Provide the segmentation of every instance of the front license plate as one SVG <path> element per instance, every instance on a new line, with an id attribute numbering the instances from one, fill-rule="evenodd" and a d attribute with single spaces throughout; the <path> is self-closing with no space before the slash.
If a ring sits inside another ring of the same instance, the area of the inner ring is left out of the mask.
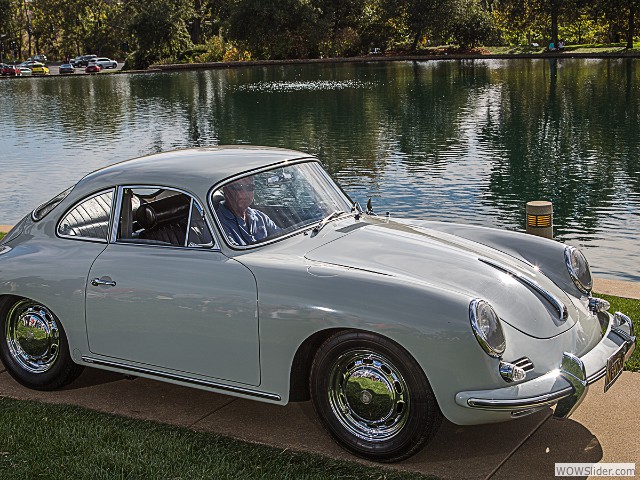
<path id="1" fill-rule="evenodd" d="M 606 392 L 622 373 L 624 365 L 624 358 L 626 350 L 624 343 L 619 349 L 608 358 L 607 362 L 605 380 L 604 391 Z"/>

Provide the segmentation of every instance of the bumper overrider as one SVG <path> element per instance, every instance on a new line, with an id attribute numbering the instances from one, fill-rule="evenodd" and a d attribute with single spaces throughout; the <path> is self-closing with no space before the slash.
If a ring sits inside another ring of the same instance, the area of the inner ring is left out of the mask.
<path id="1" fill-rule="evenodd" d="M 455 399 L 458 405 L 469 408 L 505 412 L 510 412 L 513 417 L 523 416 L 543 408 L 555 405 L 554 417 L 562 419 L 568 418 L 584 399 L 590 385 L 605 376 L 605 393 L 622 372 L 624 363 L 632 354 L 636 345 L 636 337 L 632 319 L 618 311 L 614 315 L 609 315 L 609 325 L 603 339 L 590 351 L 581 358 L 565 351 L 560 367 L 532 380 L 499 389 L 459 392 Z"/>

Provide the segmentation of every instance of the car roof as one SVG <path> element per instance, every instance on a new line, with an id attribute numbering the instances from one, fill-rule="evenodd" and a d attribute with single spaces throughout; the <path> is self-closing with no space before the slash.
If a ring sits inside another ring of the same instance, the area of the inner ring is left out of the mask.
<path id="1" fill-rule="evenodd" d="M 117 185 L 143 185 L 176 187 L 204 197 L 212 186 L 230 177 L 253 170 L 288 161 L 306 158 L 314 159 L 312 155 L 288 149 L 251 146 L 217 146 L 179 150 L 155 154 L 121 162 L 96 171 L 83 178 L 76 186 L 79 190 L 95 191 Z"/>

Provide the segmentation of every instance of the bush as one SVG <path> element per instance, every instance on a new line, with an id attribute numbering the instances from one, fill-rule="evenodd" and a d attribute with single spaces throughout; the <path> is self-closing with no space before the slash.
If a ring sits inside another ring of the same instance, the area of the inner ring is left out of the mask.
<path id="1" fill-rule="evenodd" d="M 324 41 L 320 45 L 320 49 L 324 57 L 347 56 L 354 56 L 361 53 L 362 46 L 359 34 L 355 29 L 348 27 L 338 31 L 337 35 L 332 39 Z"/>
<path id="2" fill-rule="evenodd" d="M 466 49 L 487 43 L 497 36 L 493 18 L 490 13 L 478 4 L 477 0 L 462 0 L 457 6 L 456 11 L 449 24 L 447 30 L 452 39 L 459 45 L 460 49 Z"/>
<path id="3" fill-rule="evenodd" d="M 204 47 L 204 51 L 197 56 L 194 61 L 201 63 L 210 62 L 218 62 L 223 60 L 227 49 L 226 45 L 220 37 L 216 36 L 208 40 Z"/>
<path id="4" fill-rule="evenodd" d="M 192 63 L 196 62 L 198 57 L 206 53 L 207 49 L 206 45 L 195 45 L 194 47 L 184 51 L 177 54 L 176 61 L 179 63 Z"/>
<path id="5" fill-rule="evenodd" d="M 247 51 L 241 51 L 236 48 L 237 47 L 233 47 L 226 51 L 223 57 L 222 61 L 226 62 L 237 61 L 248 61 L 252 60 L 251 53 Z"/>

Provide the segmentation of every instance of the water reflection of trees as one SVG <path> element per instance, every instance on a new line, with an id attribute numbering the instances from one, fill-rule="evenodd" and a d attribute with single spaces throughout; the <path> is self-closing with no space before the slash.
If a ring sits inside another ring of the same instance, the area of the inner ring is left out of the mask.
<path id="1" fill-rule="evenodd" d="M 293 148 L 318 155 L 332 175 L 352 191 L 366 193 L 399 187 L 387 183 L 390 171 L 397 172 L 392 180 L 422 186 L 421 194 L 429 196 L 430 182 L 439 177 L 448 182 L 447 173 L 486 208 L 501 214 L 500 224 L 524 227 L 524 202 L 535 199 L 551 199 L 555 205 L 555 220 L 560 235 L 569 230 L 596 232 L 602 219 L 602 210 L 612 205 L 623 190 L 640 195 L 638 127 L 640 112 L 638 60 L 566 60 L 481 61 L 454 61 L 263 67 L 137 75 L 47 79 L 6 82 L 11 98 L 29 98 L 33 103 L 13 105 L 18 109 L 29 109 L 29 115 L 17 115 L 14 122 L 33 122 L 70 143 L 97 142 L 99 148 L 115 149 L 113 161 L 166 149 L 221 144 L 246 143 Z M 287 91 L 268 87 L 286 81 L 309 86 Z M 485 170 L 472 179 L 458 178 L 479 165 Z M 114 147 L 109 142 L 128 144 Z"/>
<path id="2" fill-rule="evenodd" d="M 549 60 L 543 69 L 534 62 L 523 62 L 523 69 L 511 68 L 502 70 L 502 79 L 508 87 L 503 90 L 496 121 L 481 132 L 491 142 L 500 146 L 506 154 L 495 159 L 492 166 L 487 201 L 499 206 L 523 228 L 525 223 L 522 203 L 533 199 L 549 199 L 555 203 L 554 218 L 560 234 L 570 228 L 593 234 L 601 220 L 600 212 L 614 202 L 621 178 L 629 179 L 632 190 L 640 193 L 637 173 L 639 166 L 637 153 L 638 101 L 633 92 L 637 91 L 637 64 L 632 61 L 597 60 L 586 68 L 583 62 Z M 505 199 L 514 199 L 513 203 L 505 205 Z"/>

